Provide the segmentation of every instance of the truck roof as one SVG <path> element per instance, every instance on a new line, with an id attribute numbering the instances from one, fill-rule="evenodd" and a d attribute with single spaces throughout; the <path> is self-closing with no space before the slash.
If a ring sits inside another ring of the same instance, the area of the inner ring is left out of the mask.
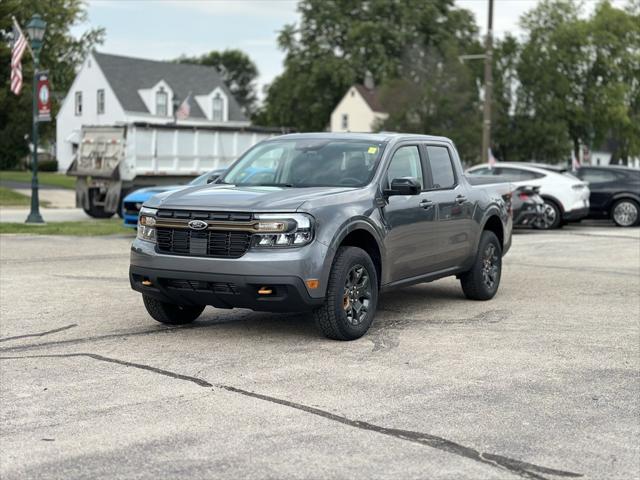
<path id="1" fill-rule="evenodd" d="M 416 139 L 422 141 L 438 141 L 451 143 L 451 140 L 445 137 L 419 134 L 391 132 L 369 133 L 365 133 L 349 132 L 345 133 L 323 132 L 315 133 L 301 133 L 287 134 L 275 137 L 269 140 L 284 139 L 312 139 L 359 140 L 375 142 L 384 142 L 392 140 L 407 139 Z"/>

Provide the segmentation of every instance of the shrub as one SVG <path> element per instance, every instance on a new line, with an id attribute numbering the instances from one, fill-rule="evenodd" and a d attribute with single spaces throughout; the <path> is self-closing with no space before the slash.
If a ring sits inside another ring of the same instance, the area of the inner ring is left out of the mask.
<path id="1" fill-rule="evenodd" d="M 58 161 L 54 159 L 50 160 L 42 160 L 38 162 L 38 171 L 49 172 L 57 172 L 58 170 Z"/>

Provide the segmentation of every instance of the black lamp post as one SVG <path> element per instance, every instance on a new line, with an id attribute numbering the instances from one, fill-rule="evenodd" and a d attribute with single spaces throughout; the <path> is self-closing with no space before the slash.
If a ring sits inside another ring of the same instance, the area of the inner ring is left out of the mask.
<path id="1" fill-rule="evenodd" d="M 33 130 L 32 137 L 33 152 L 32 163 L 32 179 L 31 210 L 26 220 L 26 223 L 45 223 L 39 211 L 38 178 L 37 179 L 38 165 L 38 137 L 37 84 L 39 61 L 39 55 L 42 47 L 43 39 L 46 27 L 46 22 L 42 19 L 40 15 L 36 14 L 32 16 L 26 28 L 31 43 L 31 47 L 33 54 L 34 64 L 32 104 L 33 113 L 32 126 Z"/>

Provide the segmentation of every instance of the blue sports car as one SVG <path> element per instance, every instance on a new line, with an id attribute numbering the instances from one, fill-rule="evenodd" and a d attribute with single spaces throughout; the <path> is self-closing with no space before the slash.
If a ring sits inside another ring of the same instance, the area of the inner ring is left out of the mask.
<path id="1" fill-rule="evenodd" d="M 200 185 L 204 185 L 215 180 L 224 173 L 225 169 L 217 169 L 208 172 L 197 177 L 185 185 L 175 185 L 157 186 L 142 188 L 129 193 L 123 200 L 122 210 L 123 214 L 124 224 L 126 226 L 135 228 L 137 225 L 139 211 L 145 201 L 157 194 L 173 190 L 178 190 L 187 186 Z"/>
<path id="2" fill-rule="evenodd" d="M 136 190 L 128 194 L 123 201 L 122 209 L 124 221 L 124 225 L 135 228 L 137 225 L 139 211 L 145 201 L 157 194 L 190 186 L 204 185 L 208 183 L 212 183 L 225 173 L 226 169 L 217 169 L 208 172 L 197 177 L 185 185 L 178 185 L 158 186 L 148 187 Z M 273 176 L 274 170 L 270 168 L 255 167 L 247 169 L 243 178 L 243 182 L 247 182 L 252 181 L 256 183 L 266 181 Z"/>

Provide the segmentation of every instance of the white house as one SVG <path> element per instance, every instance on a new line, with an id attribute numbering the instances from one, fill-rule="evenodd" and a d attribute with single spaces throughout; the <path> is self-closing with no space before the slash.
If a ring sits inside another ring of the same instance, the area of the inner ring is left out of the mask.
<path id="1" fill-rule="evenodd" d="M 349 89 L 333 111 L 331 115 L 330 130 L 333 132 L 372 132 L 376 127 L 379 122 L 386 119 L 388 115 L 383 109 L 379 101 L 378 91 L 374 86 L 372 77 L 368 74 L 365 79 L 365 83 L 353 85 Z"/>
<path id="2" fill-rule="evenodd" d="M 178 120 L 179 124 L 220 126 L 249 126 L 249 122 L 222 79 L 217 69 L 212 67 L 148 60 L 93 52 L 85 60 L 60 108 L 56 120 L 56 153 L 60 170 L 66 170 L 71 164 L 80 139 L 81 126 L 86 125 L 110 125 L 135 122 L 166 123 L 174 121 L 174 97 L 178 105 L 188 98 L 190 107 L 189 117 L 184 120 Z"/>

